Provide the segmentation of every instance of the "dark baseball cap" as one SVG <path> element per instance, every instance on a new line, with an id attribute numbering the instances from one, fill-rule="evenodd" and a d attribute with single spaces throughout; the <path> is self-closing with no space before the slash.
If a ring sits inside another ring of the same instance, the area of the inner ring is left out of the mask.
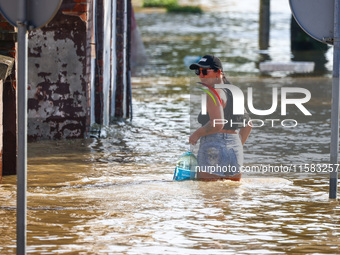
<path id="1" fill-rule="evenodd" d="M 205 55 L 200 59 L 198 63 L 192 64 L 191 64 L 189 68 L 192 70 L 199 69 L 200 67 L 202 68 L 219 69 L 223 71 L 223 67 L 221 62 L 220 59 L 212 55 Z"/>

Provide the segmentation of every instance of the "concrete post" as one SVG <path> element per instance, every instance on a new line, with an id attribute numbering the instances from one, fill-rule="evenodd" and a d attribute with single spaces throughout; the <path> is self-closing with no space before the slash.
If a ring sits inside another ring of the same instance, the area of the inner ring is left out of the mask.
<path id="1" fill-rule="evenodd" d="M 259 49 L 261 50 L 265 50 L 269 48 L 270 28 L 270 0 L 260 0 L 260 9 L 259 28 Z"/>

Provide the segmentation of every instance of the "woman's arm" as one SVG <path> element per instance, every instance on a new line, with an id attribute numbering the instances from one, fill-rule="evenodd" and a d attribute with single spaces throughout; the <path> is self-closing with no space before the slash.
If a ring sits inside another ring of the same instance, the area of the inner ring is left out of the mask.
<path id="1" fill-rule="evenodd" d="M 199 139 L 200 137 L 212 134 L 217 133 L 223 129 L 224 125 L 225 124 L 219 123 L 214 123 L 214 120 L 220 119 L 224 119 L 224 114 L 223 105 L 221 105 L 216 95 L 214 95 L 215 99 L 215 103 L 214 100 L 210 97 L 208 97 L 207 102 L 207 112 L 209 113 L 210 121 L 203 126 L 197 129 L 189 138 L 189 143 L 193 145 L 195 145 Z M 221 90 L 217 90 L 220 97 L 222 101 L 222 103 L 226 104 L 226 98 L 225 93 Z"/>

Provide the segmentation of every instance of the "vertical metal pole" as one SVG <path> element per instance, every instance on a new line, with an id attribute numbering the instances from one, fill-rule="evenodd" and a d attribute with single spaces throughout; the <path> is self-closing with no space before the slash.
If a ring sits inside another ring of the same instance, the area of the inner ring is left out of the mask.
<path id="1" fill-rule="evenodd" d="M 127 89 L 128 83 L 127 85 L 128 80 L 127 73 L 127 62 L 128 62 L 127 58 L 127 54 L 128 46 L 127 48 L 128 38 L 128 16 L 127 18 L 128 12 L 127 13 L 128 4 L 128 0 L 124 0 L 124 8 L 123 6 L 124 13 L 123 20 L 124 24 L 123 37 L 123 61 L 124 59 L 123 68 L 123 93 L 122 98 L 123 96 L 122 111 L 123 109 L 122 116 L 120 117 L 126 118 L 127 116 Z"/>
<path id="2" fill-rule="evenodd" d="M 270 0 L 260 0 L 260 12 L 259 17 L 260 15 L 259 22 L 259 46 L 260 50 L 264 50 L 268 49 L 269 45 L 270 29 Z"/>
<path id="3" fill-rule="evenodd" d="M 18 9 L 18 42 L 17 73 L 18 75 L 17 98 L 18 138 L 17 175 L 17 255 L 22 255 L 26 254 L 26 230 L 27 198 L 26 198 L 27 182 L 27 107 L 27 44 L 26 7 L 26 0 L 21 0 Z"/>
<path id="4" fill-rule="evenodd" d="M 330 174 L 329 199 L 337 199 L 337 188 L 338 176 L 336 164 L 338 164 L 339 140 L 339 100 L 340 86 L 339 82 L 340 60 L 340 27 L 339 29 L 340 21 L 340 13 L 339 15 L 340 7 L 340 0 L 335 0 L 334 11 L 334 42 L 333 65 L 333 72 L 332 95 L 332 103 L 331 126 L 331 144 L 330 161 L 333 170 Z"/>

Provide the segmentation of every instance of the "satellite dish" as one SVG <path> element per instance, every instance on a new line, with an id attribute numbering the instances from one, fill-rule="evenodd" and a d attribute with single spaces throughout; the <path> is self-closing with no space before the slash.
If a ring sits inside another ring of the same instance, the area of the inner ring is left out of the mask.
<path id="1" fill-rule="evenodd" d="M 62 2 L 62 0 L 4 0 L 0 0 L 0 12 L 12 26 L 17 26 L 19 5 L 21 1 L 26 1 L 27 11 L 26 15 L 27 26 L 28 30 L 31 30 L 43 27 L 45 25 L 53 18 L 59 9 Z"/>
<path id="2" fill-rule="evenodd" d="M 334 32 L 334 0 L 289 0 L 290 7 L 294 17 L 297 22 L 304 31 L 309 35 L 315 39 L 319 41 L 324 43 L 333 44 Z"/>

